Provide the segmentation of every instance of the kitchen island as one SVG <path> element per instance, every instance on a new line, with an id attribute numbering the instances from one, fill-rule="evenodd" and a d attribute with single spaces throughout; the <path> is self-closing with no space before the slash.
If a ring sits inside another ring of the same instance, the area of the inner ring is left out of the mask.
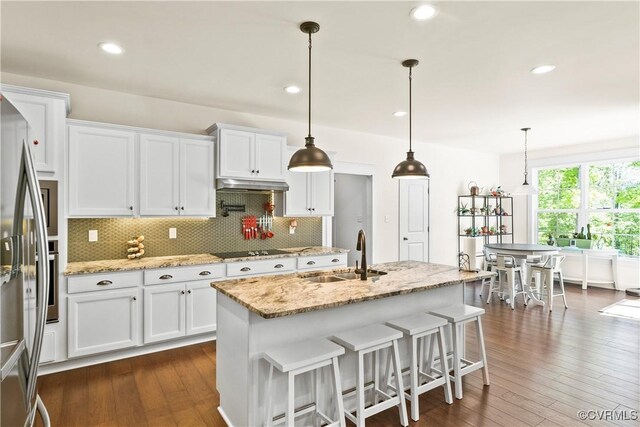
<path id="1" fill-rule="evenodd" d="M 216 382 L 220 397 L 219 411 L 229 426 L 255 426 L 264 424 L 264 385 L 266 378 L 267 364 L 260 355 L 267 349 L 309 338 L 329 337 L 341 331 L 374 323 L 381 323 L 403 316 L 463 302 L 465 283 L 491 276 L 488 272 L 460 272 L 457 267 L 413 261 L 402 261 L 373 265 L 371 269 L 386 273 L 363 281 L 358 278 L 349 280 L 343 278 L 352 275 L 353 269 L 346 268 L 305 273 L 269 276 L 214 282 L 210 285 L 218 290 L 217 313 Z M 348 353 L 340 362 L 343 390 L 355 385 L 354 358 Z M 296 407 L 310 402 L 310 384 L 296 383 Z M 275 414 L 283 413 L 282 391 L 275 394 Z M 345 409 L 353 409 L 353 399 L 345 399 Z M 401 353 L 406 356 L 406 351 L 401 344 Z"/>

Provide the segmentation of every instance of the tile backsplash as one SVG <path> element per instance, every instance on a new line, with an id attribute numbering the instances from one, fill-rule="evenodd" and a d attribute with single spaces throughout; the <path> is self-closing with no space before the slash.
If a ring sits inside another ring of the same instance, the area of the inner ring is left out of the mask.
<path id="1" fill-rule="evenodd" d="M 139 235 L 145 235 L 145 257 L 235 251 L 246 251 L 258 249 L 316 246 L 322 245 L 322 218 L 297 218 L 298 225 L 295 234 L 289 234 L 289 221 L 293 218 L 274 217 L 273 226 L 274 237 L 266 240 L 257 239 L 245 240 L 241 232 L 241 218 L 247 215 L 264 215 L 263 204 L 269 201 L 269 196 L 260 194 L 217 193 L 217 218 L 106 218 L 68 219 L 68 262 L 126 258 L 127 247 L 126 241 Z M 224 217 L 220 205 L 221 199 L 226 204 L 246 204 L 246 212 L 229 212 L 229 216 Z M 88 230 L 98 230 L 98 242 L 88 242 Z M 169 228 L 176 228 L 177 239 L 169 239 Z"/>

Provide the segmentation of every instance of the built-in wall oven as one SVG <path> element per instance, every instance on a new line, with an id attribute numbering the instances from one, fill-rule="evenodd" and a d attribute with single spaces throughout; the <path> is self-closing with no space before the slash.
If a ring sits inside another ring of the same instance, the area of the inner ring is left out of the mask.
<path id="1" fill-rule="evenodd" d="M 47 323 L 57 322 L 59 318 L 58 308 L 59 292 L 58 286 L 59 274 L 58 231 L 58 181 L 50 180 L 39 180 L 43 205 L 45 216 L 45 222 L 49 239 L 48 243 L 49 253 L 49 284 L 47 316 Z"/>

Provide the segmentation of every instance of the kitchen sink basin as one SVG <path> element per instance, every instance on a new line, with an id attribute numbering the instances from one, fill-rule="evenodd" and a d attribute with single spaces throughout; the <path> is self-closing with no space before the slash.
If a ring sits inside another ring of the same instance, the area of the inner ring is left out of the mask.
<path id="1" fill-rule="evenodd" d="M 336 274 L 335 276 L 342 278 L 347 280 L 360 279 L 360 275 L 358 272 L 358 274 L 354 272 L 347 272 L 349 273 L 344 273 Z M 386 272 L 374 270 L 369 270 L 367 273 L 367 277 L 370 278 L 375 278 L 387 274 Z"/>
<path id="2" fill-rule="evenodd" d="M 360 280 L 360 274 L 356 274 L 355 272 L 348 272 L 346 273 L 339 273 L 331 275 L 325 275 L 310 277 L 306 278 L 305 280 L 316 283 L 328 283 L 344 281 L 351 280 Z M 367 271 L 367 277 L 376 280 L 381 276 L 388 274 L 382 271 L 372 270 Z"/>
<path id="3" fill-rule="evenodd" d="M 316 276 L 314 277 L 310 277 L 305 280 L 310 281 L 316 283 L 327 283 L 344 281 L 347 279 L 343 278 L 334 276 Z"/>

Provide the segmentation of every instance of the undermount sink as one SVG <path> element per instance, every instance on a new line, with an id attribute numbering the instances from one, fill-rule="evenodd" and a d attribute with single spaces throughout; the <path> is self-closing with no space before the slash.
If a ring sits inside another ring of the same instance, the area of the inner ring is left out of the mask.
<path id="1" fill-rule="evenodd" d="M 351 272 L 347 273 L 334 274 L 336 276 L 347 280 L 360 279 L 360 275 L 359 273 Z M 388 274 L 386 272 L 374 270 L 368 270 L 367 273 L 367 277 L 369 278 L 373 278 Z"/>
<path id="2" fill-rule="evenodd" d="M 347 280 L 344 278 L 334 276 L 316 276 L 314 277 L 310 277 L 305 280 L 317 283 L 327 283 L 343 281 Z"/>
<path id="3" fill-rule="evenodd" d="M 310 281 L 316 283 L 328 283 L 360 279 L 360 274 L 353 272 L 348 272 L 346 273 L 339 273 L 331 275 L 325 275 L 309 277 L 304 280 Z M 370 278 L 375 279 L 387 274 L 386 272 L 374 270 L 369 270 L 367 273 L 367 277 Z"/>

